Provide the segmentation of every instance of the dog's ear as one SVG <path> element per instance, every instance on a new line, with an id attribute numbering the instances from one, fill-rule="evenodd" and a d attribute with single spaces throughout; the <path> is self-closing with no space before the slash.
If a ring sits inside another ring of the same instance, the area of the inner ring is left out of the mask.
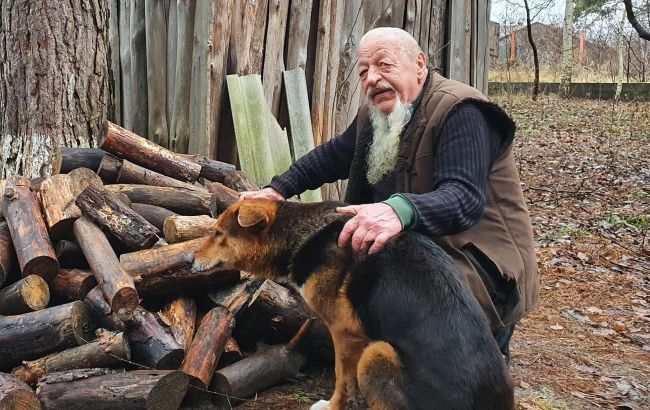
<path id="1" fill-rule="evenodd" d="M 262 228 L 266 226 L 270 219 L 269 210 L 267 207 L 256 204 L 242 204 L 238 211 L 237 221 L 240 226 L 245 228 L 254 227 Z"/>

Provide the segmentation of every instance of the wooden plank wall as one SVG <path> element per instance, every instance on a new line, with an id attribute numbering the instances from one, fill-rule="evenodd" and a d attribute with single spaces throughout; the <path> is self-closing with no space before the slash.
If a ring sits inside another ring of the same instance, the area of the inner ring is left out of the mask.
<path id="1" fill-rule="evenodd" d="M 111 0 L 111 37 L 114 49 L 113 78 L 117 89 L 113 96 L 116 106 L 114 121 L 180 153 L 196 153 L 234 163 L 238 161 L 230 102 L 227 97 L 226 74 L 261 75 L 267 104 L 282 126 L 289 127 L 282 77 L 282 71 L 301 68 L 305 71 L 310 104 L 314 142 L 319 145 L 345 130 L 365 97 L 361 95 L 356 66 L 356 51 L 363 33 L 376 26 L 400 26 L 414 36 L 429 59 L 430 65 L 449 77 L 468 83 L 487 91 L 487 33 L 490 9 L 490 0 L 224 0 L 214 1 L 192 0 Z M 326 197 L 336 197 L 341 185 L 331 188 Z"/>

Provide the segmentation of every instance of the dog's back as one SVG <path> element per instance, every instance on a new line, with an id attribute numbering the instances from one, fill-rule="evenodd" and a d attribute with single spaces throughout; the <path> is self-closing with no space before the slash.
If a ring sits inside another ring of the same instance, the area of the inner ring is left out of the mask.
<path id="1" fill-rule="evenodd" d="M 405 408 L 422 409 L 514 409 L 511 381 L 495 341 L 479 306 L 462 279 L 452 260 L 440 247 L 424 236 L 416 233 L 403 233 L 392 240 L 378 253 L 356 263 L 351 271 L 348 295 L 369 337 L 374 340 L 384 341 L 394 349 L 403 365 L 402 375 L 394 375 L 402 385 L 400 389 L 408 404 Z M 384 384 L 378 389 L 384 397 L 390 393 L 390 387 Z"/>

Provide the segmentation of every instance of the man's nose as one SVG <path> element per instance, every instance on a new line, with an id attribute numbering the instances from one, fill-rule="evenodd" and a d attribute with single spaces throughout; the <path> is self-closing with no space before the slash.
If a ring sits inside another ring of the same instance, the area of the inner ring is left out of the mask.
<path id="1" fill-rule="evenodd" d="M 371 66 L 368 70 L 366 79 L 367 83 L 367 85 L 373 87 L 381 80 L 381 76 L 379 72 Z"/>

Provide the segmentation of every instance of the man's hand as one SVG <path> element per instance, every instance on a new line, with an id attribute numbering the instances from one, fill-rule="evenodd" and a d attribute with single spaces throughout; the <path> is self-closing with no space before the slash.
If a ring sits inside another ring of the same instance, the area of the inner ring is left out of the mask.
<path id="1" fill-rule="evenodd" d="M 387 241 L 398 234 L 402 231 L 402 226 L 399 218 L 395 212 L 389 205 L 383 203 L 349 206 L 337 208 L 337 213 L 343 213 L 356 215 L 346 223 L 340 234 L 338 241 L 338 246 L 343 247 L 352 238 L 351 246 L 355 253 L 366 252 L 369 254 L 377 253 Z"/>
<path id="2" fill-rule="evenodd" d="M 268 199 L 278 201 L 286 200 L 280 193 L 271 187 L 267 187 L 257 191 L 247 191 L 239 193 L 239 200 L 250 199 Z"/>

